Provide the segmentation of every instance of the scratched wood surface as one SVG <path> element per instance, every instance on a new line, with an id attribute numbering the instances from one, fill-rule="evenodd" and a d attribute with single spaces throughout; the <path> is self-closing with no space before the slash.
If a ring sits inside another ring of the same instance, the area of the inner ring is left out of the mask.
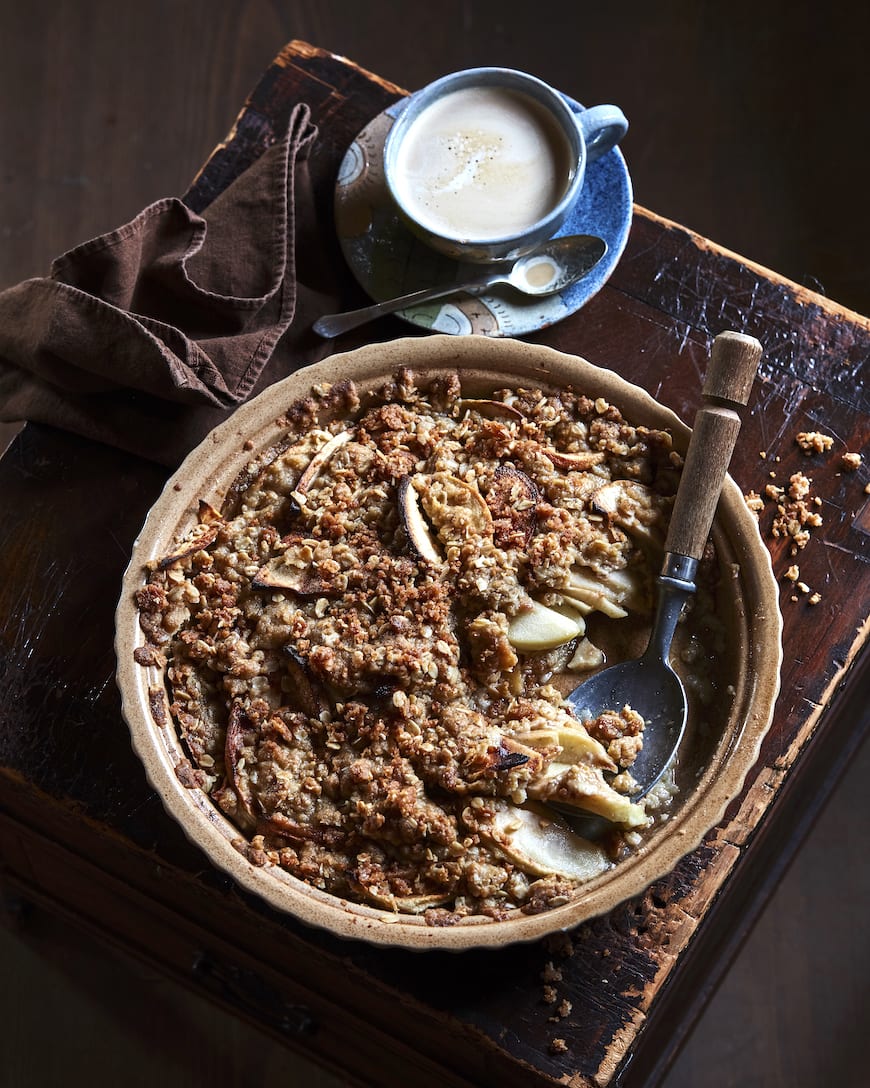
<path id="1" fill-rule="evenodd" d="M 0 544 L 8 572 L 0 587 L 2 638 L 0 761 L 0 856 L 34 894 L 65 903 L 95 926 L 324 1061 L 358 1072 L 379 1067 L 383 1084 L 405 1082 L 411 1069 L 417 1084 L 639 1084 L 637 1054 L 668 1047 L 660 1013 L 712 933 L 714 905 L 739 884 L 791 778 L 834 723 L 834 693 L 856 684 L 865 660 L 869 522 L 866 468 L 845 472 L 841 453 L 867 449 L 870 415 L 866 377 L 870 322 L 749 264 L 679 227 L 638 208 L 628 249 L 609 284 L 581 313 L 533 338 L 612 368 L 647 389 L 689 421 L 694 413 L 710 337 L 725 327 L 758 335 L 765 357 L 731 471 L 740 486 L 760 492 L 800 471 L 809 476 L 824 519 L 797 557 L 789 555 L 788 540 L 771 536 L 775 504 L 768 500 L 759 516 L 782 587 L 785 653 L 782 696 L 760 760 L 740 797 L 698 850 L 643 895 L 566 937 L 496 953 L 417 956 L 338 942 L 270 911 L 210 868 L 161 809 L 129 747 L 113 683 L 112 622 L 117 589 L 132 540 L 164 481 L 164 469 L 39 426 L 26 428 L 0 465 Z M 188 199 L 201 208 L 264 148 L 294 102 L 304 98 L 325 126 L 311 166 L 321 216 L 328 223 L 336 164 L 352 136 L 401 91 L 328 54 L 293 42 L 265 75 L 233 130 L 194 183 Z M 835 437 L 831 452 L 807 457 L 794 442 L 797 432 L 816 430 Z M 406 328 L 390 318 L 337 346 L 403 334 Z M 545 976 L 572 1010 L 556 1022 L 542 995 Z M 808 592 L 783 577 L 795 562 Z M 340 282 L 349 304 L 359 297 L 349 276 Z"/>

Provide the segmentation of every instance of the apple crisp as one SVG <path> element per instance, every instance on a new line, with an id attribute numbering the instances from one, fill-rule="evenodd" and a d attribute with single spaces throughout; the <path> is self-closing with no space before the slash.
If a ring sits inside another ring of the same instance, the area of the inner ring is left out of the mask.
<path id="1" fill-rule="evenodd" d="M 611 404 L 568 390 L 552 396 L 535 389 L 502 390 L 485 399 L 466 396 L 455 373 L 420 389 L 406 370 L 375 393 L 361 398 L 350 382 L 315 391 L 287 411 L 284 440 L 249 464 L 218 509 L 201 501 L 196 526 L 150 569 L 137 601 L 146 643 L 135 652 L 140 665 L 164 668 L 170 711 L 189 758 L 184 784 L 203 790 L 238 829 L 237 847 L 255 864 L 278 866 L 320 890 L 394 912 L 424 913 L 430 924 L 449 924 L 469 914 L 503 918 L 513 911 L 539 912 L 568 901 L 582 882 L 609 868 L 651 822 L 652 802 L 632 800 L 631 766 L 643 742 L 643 718 L 626 705 L 584 724 L 562 699 L 591 668 L 642 649 L 653 603 L 652 588 L 681 465 L 668 433 L 630 424 Z M 560 813 L 566 809 L 597 813 L 613 821 L 614 833 L 601 844 L 582 839 Z M 711 684 L 694 634 L 688 644 L 695 690 Z M 668 789 L 658 788 L 656 804 L 667 803 Z"/>

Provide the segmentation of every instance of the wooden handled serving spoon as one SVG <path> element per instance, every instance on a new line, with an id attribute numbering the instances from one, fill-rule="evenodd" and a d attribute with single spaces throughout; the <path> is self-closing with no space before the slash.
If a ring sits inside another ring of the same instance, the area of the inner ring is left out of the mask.
<path id="1" fill-rule="evenodd" d="M 703 390 L 703 405 L 697 412 L 665 543 L 665 557 L 657 582 L 658 599 L 654 623 L 647 648 L 640 658 L 606 668 L 580 684 L 566 699 L 581 720 L 593 719 L 606 710 L 618 712 L 627 704 L 644 717 L 643 748 L 629 771 L 639 785 L 632 800 L 642 798 L 659 780 L 673 758 L 683 736 L 687 717 L 686 691 L 667 658 L 682 607 L 695 589 L 695 573 L 704 549 L 741 423 L 737 410 L 748 402 L 763 346 L 753 337 L 735 332 L 724 332 L 715 338 Z"/>

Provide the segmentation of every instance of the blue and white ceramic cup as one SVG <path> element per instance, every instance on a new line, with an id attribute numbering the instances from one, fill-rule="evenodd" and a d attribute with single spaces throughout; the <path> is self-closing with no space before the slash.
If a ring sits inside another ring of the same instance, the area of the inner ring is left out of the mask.
<path id="1" fill-rule="evenodd" d="M 610 150 L 624 135 L 629 125 L 622 111 L 614 105 L 600 105 L 575 113 L 558 92 L 532 75 L 505 68 L 473 68 L 445 76 L 412 95 L 389 131 L 383 151 L 386 184 L 400 215 L 409 228 L 433 248 L 457 260 L 483 262 L 504 260 L 527 253 L 556 233 L 582 189 L 587 164 Z"/>

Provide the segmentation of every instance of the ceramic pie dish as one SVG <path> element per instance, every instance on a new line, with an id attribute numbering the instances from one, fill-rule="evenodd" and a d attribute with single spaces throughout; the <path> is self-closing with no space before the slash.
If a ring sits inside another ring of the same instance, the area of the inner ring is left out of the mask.
<path id="1" fill-rule="evenodd" d="M 729 801 L 739 793 L 772 718 L 781 661 L 781 625 L 776 582 L 754 518 L 733 480 L 726 480 L 713 531 L 722 640 L 720 687 L 727 696 L 713 723 L 691 731 L 680 752 L 676 794 L 666 816 L 633 842 L 633 849 L 564 896 L 551 898 L 542 911 L 518 909 L 445 918 L 439 911 L 406 912 L 327 891 L 240 845 L 240 828 L 213 799 L 205 776 L 191 773 L 189 737 L 179 725 L 164 660 L 149 654 L 139 606 L 148 575 L 201 522 L 203 503 L 219 512 L 242 481 L 274 459 L 288 428 L 287 411 L 316 388 L 351 380 L 363 403 L 402 367 L 411 369 L 419 387 L 458 373 L 464 397 L 479 404 L 499 389 L 532 389 L 555 395 L 570 387 L 595 402 L 612 404 L 632 425 L 670 432 L 676 450 L 685 449 L 689 432 L 676 416 L 636 386 L 581 359 L 520 341 L 435 336 L 364 347 L 297 372 L 243 407 L 193 451 L 170 480 L 149 514 L 133 549 L 116 615 L 116 646 L 123 713 L 150 782 L 170 814 L 212 863 L 272 906 L 341 937 L 418 950 L 498 947 L 573 927 L 639 893 L 666 873 L 718 823 Z"/>

